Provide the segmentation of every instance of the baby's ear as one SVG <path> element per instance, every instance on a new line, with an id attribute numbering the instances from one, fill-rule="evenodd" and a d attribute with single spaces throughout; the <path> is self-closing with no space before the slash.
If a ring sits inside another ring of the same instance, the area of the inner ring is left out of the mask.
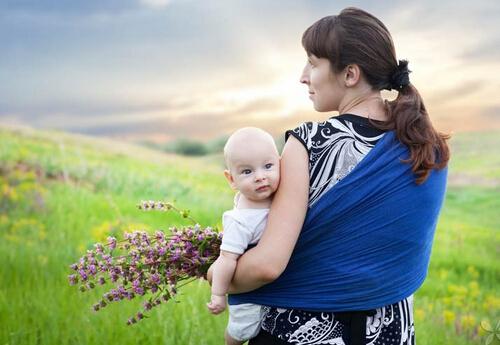
<path id="1" fill-rule="evenodd" d="M 224 175 L 228 181 L 229 185 L 230 183 L 231 188 L 235 190 L 236 188 L 236 186 L 234 182 L 234 179 L 230 171 L 226 169 L 225 171 L 224 169 Z"/>

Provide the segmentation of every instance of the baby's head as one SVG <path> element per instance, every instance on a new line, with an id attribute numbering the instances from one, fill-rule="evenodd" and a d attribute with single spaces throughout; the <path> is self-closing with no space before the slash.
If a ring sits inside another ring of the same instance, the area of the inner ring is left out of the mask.
<path id="1" fill-rule="evenodd" d="M 270 197 L 276 190 L 278 186 L 280 177 L 280 158 L 274 140 L 270 134 L 258 128 L 252 127 L 246 127 L 238 130 L 230 136 L 224 148 L 224 156 L 227 169 L 224 173 L 232 188 L 238 190 L 247 198 L 254 201 L 264 200 Z"/>

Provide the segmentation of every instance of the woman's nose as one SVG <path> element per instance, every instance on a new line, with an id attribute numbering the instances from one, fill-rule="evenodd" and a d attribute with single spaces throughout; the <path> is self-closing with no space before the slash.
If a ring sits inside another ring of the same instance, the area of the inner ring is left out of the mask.
<path id="1" fill-rule="evenodd" d="M 300 77 L 299 82 L 305 84 L 309 84 L 309 69 L 308 65 L 306 65 L 303 70 L 302 75 Z"/>

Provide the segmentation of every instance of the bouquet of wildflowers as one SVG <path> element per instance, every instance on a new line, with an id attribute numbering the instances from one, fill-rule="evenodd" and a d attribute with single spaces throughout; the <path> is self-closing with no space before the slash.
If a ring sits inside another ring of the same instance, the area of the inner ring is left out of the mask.
<path id="1" fill-rule="evenodd" d="M 94 250 L 90 250 L 76 262 L 69 267 L 76 272 L 68 276 L 70 285 L 80 284 L 79 289 L 83 292 L 95 288 L 96 284 L 103 285 L 111 281 L 115 287 L 104 294 L 99 302 L 93 305 L 93 310 L 98 311 L 103 308 L 109 303 L 126 299 L 130 300 L 139 296 L 151 296 L 148 298 L 144 297 L 143 310 L 128 319 L 127 325 L 131 325 L 147 317 L 143 312 L 150 310 L 154 307 L 175 297 L 178 289 L 182 286 L 199 278 L 205 277 L 209 267 L 218 257 L 222 234 L 209 227 L 201 228 L 189 215 L 189 210 L 179 210 L 170 202 L 142 201 L 138 206 L 142 210 L 176 211 L 183 217 L 192 220 L 195 225 L 178 228 L 172 227 L 168 235 L 161 231 L 156 231 L 155 235 L 150 235 L 144 231 L 124 232 L 124 240 L 118 241 L 113 237 L 108 237 L 105 245 L 98 243 L 94 244 Z"/>

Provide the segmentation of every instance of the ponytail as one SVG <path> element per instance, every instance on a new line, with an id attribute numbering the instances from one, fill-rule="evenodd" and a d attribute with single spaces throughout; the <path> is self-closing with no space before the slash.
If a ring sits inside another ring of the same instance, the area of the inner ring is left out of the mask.
<path id="1" fill-rule="evenodd" d="M 447 166 L 450 156 L 449 148 L 446 140 L 450 139 L 450 135 L 437 132 L 433 127 L 423 101 L 417 89 L 411 83 L 401 88 L 396 99 L 392 101 L 385 101 L 388 120 L 385 124 L 371 123 L 378 128 L 388 130 L 395 130 L 396 135 L 400 142 L 406 145 L 410 151 L 410 158 L 401 161 L 404 163 L 411 163 L 413 172 L 416 176 L 416 183 L 421 184 L 426 180 L 432 169 L 441 169 Z"/>

